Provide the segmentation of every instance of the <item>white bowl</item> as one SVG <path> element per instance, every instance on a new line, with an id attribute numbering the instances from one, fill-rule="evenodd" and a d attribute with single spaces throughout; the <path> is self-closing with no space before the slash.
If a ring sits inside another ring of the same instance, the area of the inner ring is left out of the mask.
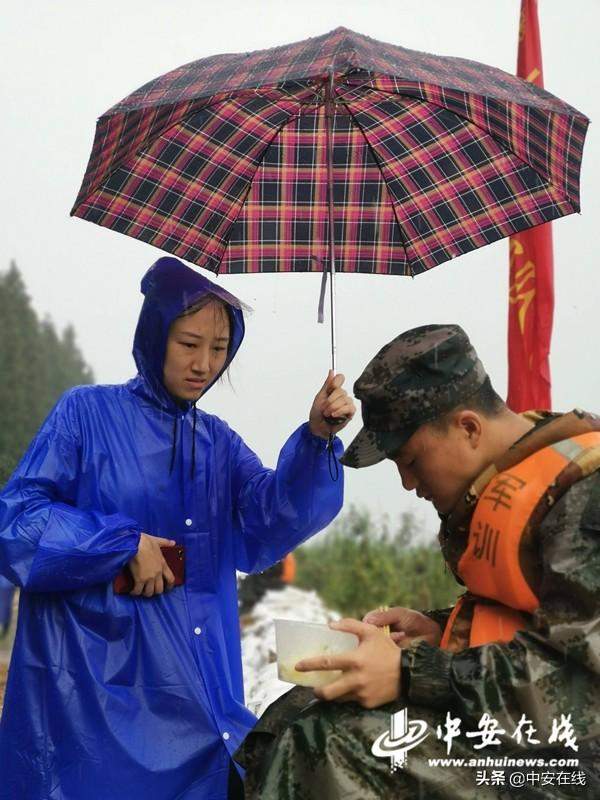
<path id="1" fill-rule="evenodd" d="M 330 629 L 327 624 L 312 623 L 290 620 L 274 619 L 275 627 L 278 673 L 280 680 L 306 687 L 322 687 L 338 679 L 342 673 L 338 670 L 299 672 L 294 668 L 298 661 L 312 657 L 324 655 L 336 655 L 348 652 L 356 648 L 359 642 L 357 635 Z"/>

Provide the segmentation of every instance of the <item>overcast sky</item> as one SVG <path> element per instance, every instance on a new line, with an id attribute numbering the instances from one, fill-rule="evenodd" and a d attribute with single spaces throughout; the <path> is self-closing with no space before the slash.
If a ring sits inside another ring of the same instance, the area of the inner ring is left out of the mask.
<path id="1" fill-rule="evenodd" d="M 370 36 L 410 48 L 482 61 L 514 73 L 520 0 L 336 0 L 212 2 L 180 0 L 107 0 L 103 2 L 32 0 L 4 5 L 0 31 L 2 120 L 0 133 L 2 160 L 0 271 L 15 257 L 39 315 L 49 314 L 60 328 L 73 322 L 81 348 L 99 383 L 123 382 L 135 372 L 130 347 L 140 305 L 139 282 L 144 272 L 161 253 L 147 244 L 68 216 L 87 163 L 97 117 L 138 86 L 186 62 L 218 53 L 255 50 L 322 34 L 340 25 Z M 597 34 L 600 18 L 599 0 L 539 0 L 546 88 L 591 118 L 582 171 L 582 213 L 554 223 L 556 308 L 552 358 L 554 408 L 563 410 L 578 406 L 599 411 L 598 266 L 600 139 L 595 121 L 600 103 Z M 254 308 L 244 346 L 232 368 L 233 391 L 226 385 L 215 387 L 200 405 L 226 419 L 270 465 L 287 435 L 306 418 L 313 396 L 328 370 L 328 326 L 315 324 L 320 275 L 223 276 L 218 280 Z M 507 244 L 505 240 L 444 264 L 417 278 L 343 275 L 338 279 L 338 366 L 350 385 L 381 345 L 407 328 L 433 322 L 458 322 L 468 331 L 501 395 L 506 391 Z M 393 515 L 412 508 L 433 531 L 436 520 L 427 503 L 403 492 L 391 462 L 363 470 L 346 472 L 346 501 Z M 347 443 L 361 426 L 358 417 L 342 435 Z"/>

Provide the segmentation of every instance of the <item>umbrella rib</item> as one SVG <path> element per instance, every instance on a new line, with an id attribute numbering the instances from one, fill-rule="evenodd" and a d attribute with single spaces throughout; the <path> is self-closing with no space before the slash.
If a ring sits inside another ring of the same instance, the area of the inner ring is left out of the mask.
<path id="1" fill-rule="evenodd" d="M 490 130 L 482 127 L 470 117 L 435 100 L 411 94 L 384 89 L 371 87 L 373 91 L 391 97 L 407 97 L 431 105 L 448 112 L 465 121 L 495 141 L 497 145 L 512 155 L 524 165 L 530 168 L 542 179 L 547 187 L 551 187 L 555 192 L 559 193 L 563 202 L 567 202 L 574 213 L 578 212 L 579 206 L 573 199 L 548 176 L 541 174 L 539 169 L 518 155 L 507 142 Z M 575 119 L 575 115 L 561 114 L 557 112 L 551 112 L 562 117 L 566 117 L 571 121 Z M 342 99 L 348 109 L 351 116 L 355 119 L 348 102 Z M 355 88 L 361 88 L 370 85 L 366 82 Z M 515 103 L 520 107 L 530 107 Z M 581 115 L 577 115 L 581 118 L 586 119 Z M 359 128 L 359 122 L 355 122 Z M 480 96 L 484 99 L 488 97 Z"/>
<path id="2" fill-rule="evenodd" d="M 150 133 L 151 126 L 143 141 L 133 150 L 127 149 L 117 158 L 112 161 L 109 169 L 88 188 L 85 195 L 77 197 L 70 214 L 72 217 L 80 206 L 90 202 L 93 194 L 99 190 L 128 159 L 139 156 L 150 143 L 160 136 L 164 135 L 172 128 L 182 123 L 195 114 L 210 108 L 230 98 L 233 93 L 229 92 L 225 97 L 211 97 L 195 99 L 191 102 L 189 107 L 182 116 L 173 122 L 170 118 L 177 109 L 177 102 L 171 103 L 169 117 L 164 125 Z M 127 119 L 138 113 L 140 118 L 137 123 L 142 119 L 145 108 L 141 107 L 127 111 L 118 111 L 101 117 L 99 121 L 109 120 L 121 114 Z M 156 105 L 155 110 L 165 110 L 169 104 Z M 95 151 L 91 151 L 90 163 Z M 201 103 L 205 98 L 210 102 Z M 88 165 L 84 181 L 89 169 Z M 108 127 L 104 134 L 106 138 Z M 82 184 L 80 195 L 83 188 Z"/>
<path id="3" fill-rule="evenodd" d="M 293 97 L 292 93 L 279 89 L 277 84 L 271 86 L 248 88 L 236 91 L 232 90 L 221 94 L 197 98 L 190 102 L 189 107 L 184 114 L 173 122 L 171 118 L 177 110 L 177 102 L 172 103 L 167 121 L 156 130 L 148 131 L 143 141 L 133 150 L 128 149 L 111 163 L 109 170 L 87 188 L 85 195 L 80 196 L 90 164 L 86 167 L 86 174 L 78 195 L 70 212 L 70 216 L 74 215 L 79 207 L 91 201 L 92 196 L 97 192 L 128 159 L 139 156 L 145 148 L 159 137 L 165 135 L 172 128 L 183 123 L 196 114 L 233 99 L 235 100 L 253 97 L 257 95 L 263 96 L 271 91 L 276 91 L 278 100 L 287 99 L 293 100 L 300 106 L 310 105 L 315 101 L 303 101 Z M 142 117 L 146 108 L 118 111 L 101 117 L 99 121 L 112 118 L 120 114 L 128 118 L 137 112 Z M 164 112 L 169 104 L 164 104 L 154 107 Z M 308 83 L 305 89 L 312 88 L 312 84 Z M 91 151 L 90 163 L 95 151 Z"/>
<path id="4" fill-rule="evenodd" d="M 358 129 L 371 153 L 374 161 L 379 171 L 381 178 L 390 197 L 390 201 L 396 223 L 406 256 L 406 261 L 410 273 L 410 277 L 414 278 L 415 274 L 408 254 L 407 245 L 393 200 L 390 190 L 388 189 L 387 182 L 376 153 L 367 138 L 360 124 L 353 113 L 349 104 L 343 98 L 339 98 L 339 101 L 344 104 L 357 129 Z"/>

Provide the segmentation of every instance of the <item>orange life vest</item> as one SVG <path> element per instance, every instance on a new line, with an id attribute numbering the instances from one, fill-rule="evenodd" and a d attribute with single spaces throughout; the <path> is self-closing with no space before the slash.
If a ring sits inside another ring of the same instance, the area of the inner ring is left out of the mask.
<path id="1" fill-rule="evenodd" d="M 541 449 L 509 469 L 494 475 L 480 495 L 470 523 L 467 547 L 459 561 L 457 570 L 470 596 L 459 599 L 446 624 L 440 647 L 450 650 L 453 631 L 462 612 L 467 611 L 467 598 L 473 604 L 469 635 L 469 647 L 493 642 L 510 642 L 517 631 L 528 629 L 528 618 L 539 606 L 540 602 L 523 572 L 521 554 L 535 546 L 532 535 L 554 500 L 548 491 L 565 471 L 574 465 L 578 467 L 576 480 L 586 476 L 600 467 L 600 432 L 594 431 L 572 437 Z"/>

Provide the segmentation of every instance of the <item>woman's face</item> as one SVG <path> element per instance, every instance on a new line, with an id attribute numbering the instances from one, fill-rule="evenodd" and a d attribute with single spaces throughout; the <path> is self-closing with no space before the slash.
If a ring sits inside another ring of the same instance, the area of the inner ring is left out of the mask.
<path id="1" fill-rule="evenodd" d="M 194 313 L 176 319 L 171 326 L 168 338 L 163 369 L 163 383 L 168 392 L 178 399 L 195 402 L 222 369 L 226 360 L 230 336 L 229 316 L 224 306 L 219 302 L 213 301 Z"/>

